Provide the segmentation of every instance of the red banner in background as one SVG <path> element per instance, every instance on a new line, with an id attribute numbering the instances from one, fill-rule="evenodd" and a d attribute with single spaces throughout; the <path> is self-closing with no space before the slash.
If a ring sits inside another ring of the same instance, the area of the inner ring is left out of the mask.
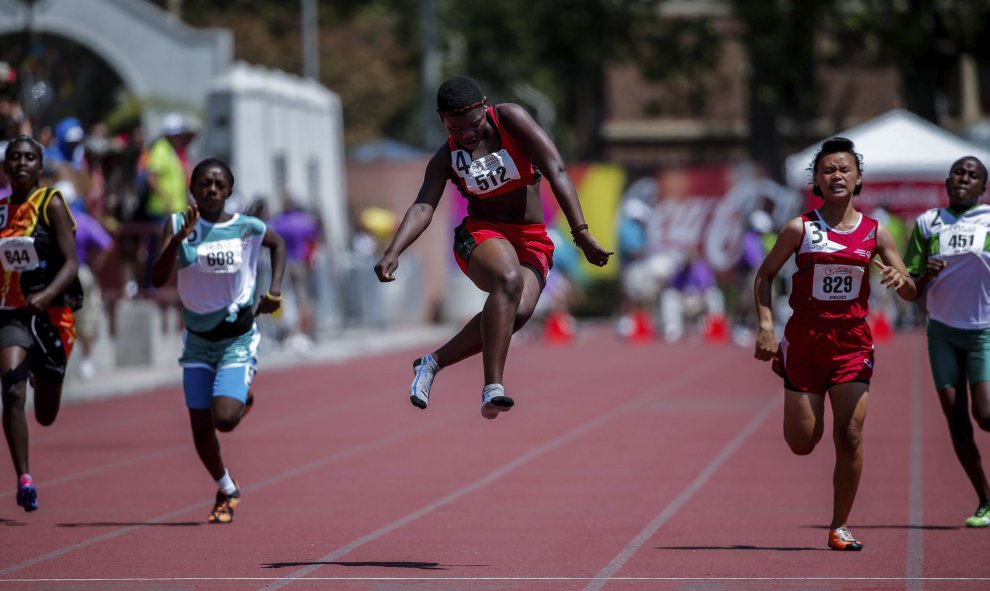
<path id="1" fill-rule="evenodd" d="M 763 177 L 751 165 L 719 166 L 663 170 L 656 174 L 656 191 L 654 211 L 648 224 L 650 244 L 654 250 L 675 251 L 688 257 L 701 256 L 718 272 L 729 270 L 737 264 L 741 256 L 742 237 L 748 228 L 748 220 L 751 213 L 759 209 L 769 214 L 774 222 L 774 231 L 797 213 L 801 199 L 798 193 Z"/>
<path id="2" fill-rule="evenodd" d="M 674 168 L 641 172 L 635 175 L 613 164 L 573 165 L 569 171 L 579 194 L 587 221 L 594 229 L 594 234 L 606 248 L 614 249 L 617 242 L 615 233 L 625 199 L 641 200 L 651 211 L 646 222 L 649 248 L 654 252 L 680 253 L 687 257 L 703 256 L 717 272 L 726 271 L 736 265 L 741 255 L 742 236 L 747 229 L 749 215 L 758 208 L 772 216 L 775 231 L 800 211 L 803 200 L 799 193 L 765 178 L 751 165 Z M 548 227 L 556 227 L 564 238 L 569 238 L 567 228 L 548 183 L 544 181 L 541 187 L 545 217 Z M 458 224 L 466 213 L 466 202 L 453 188 L 447 192 L 453 207 L 452 223 Z M 589 269 L 594 274 L 613 274 L 619 270 L 611 265 L 608 269 Z"/>
<path id="3" fill-rule="evenodd" d="M 944 182 L 930 182 L 920 181 L 910 182 L 888 181 L 872 181 L 864 180 L 863 191 L 855 197 L 854 204 L 858 210 L 868 215 L 873 211 L 880 207 L 897 216 L 910 226 L 918 216 L 926 210 L 947 205 L 946 191 Z M 806 208 L 810 210 L 819 207 L 822 201 L 809 190 L 806 191 Z"/>

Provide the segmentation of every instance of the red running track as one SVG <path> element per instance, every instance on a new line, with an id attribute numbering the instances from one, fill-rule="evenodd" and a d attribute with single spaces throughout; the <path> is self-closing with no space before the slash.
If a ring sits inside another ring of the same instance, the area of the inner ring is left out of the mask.
<path id="1" fill-rule="evenodd" d="M 178 387 L 66 407 L 49 430 L 32 423 L 32 470 L 40 489 L 40 511 L 25 515 L 14 503 L 14 487 L 0 488 L 0 589 L 112 590 L 492 590 L 574 591 L 841 589 L 973 590 L 990 588 L 990 531 L 960 527 L 977 503 L 954 456 L 930 380 L 923 333 L 903 334 L 877 347 L 877 370 L 866 429 L 866 469 L 850 525 L 867 546 L 860 554 L 827 551 L 825 527 L 830 516 L 832 449 L 828 437 L 808 458 L 791 455 L 781 436 L 781 383 L 749 350 L 726 345 L 623 344 L 605 327 L 586 327 L 573 345 L 553 346 L 519 340 L 511 350 L 506 385 L 518 406 L 492 422 L 479 417 L 481 366 L 476 358 L 439 374 L 428 411 L 417 410 L 406 400 L 414 351 L 258 374 L 256 408 L 235 432 L 222 438 L 226 460 L 244 495 L 233 525 L 208 525 L 205 520 L 215 488 L 195 456 Z M 0 482 L 15 483 L 9 462 L 4 461 Z M 979 444 L 990 451 L 990 437 L 980 432 Z"/>

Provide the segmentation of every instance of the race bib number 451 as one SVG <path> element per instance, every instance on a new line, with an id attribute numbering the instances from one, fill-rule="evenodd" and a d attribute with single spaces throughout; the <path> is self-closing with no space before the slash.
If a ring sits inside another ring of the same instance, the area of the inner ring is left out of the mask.
<path id="1" fill-rule="evenodd" d="M 939 254 L 945 256 L 951 256 L 969 253 L 979 253 L 983 251 L 987 234 L 987 228 L 983 226 L 956 223 L 943 229 L 939 236 Z"/>
<path id="2" fill-rule="evenodd" d="M 856 299 L 860 292 L 860 288 L 866 268 L 849 265 L 827 264 L 817 264 L 814 269 L 813 284 L 813 297 L 818 300 L 829 301 L 844 301 Z"/>
<path id="3" fill-rule="evenodd" d="M 197 248 L 197 256 L 199 267 L 203 272 L 212 273 L 236 273 L 242 264 L 243 248 L 241 240 L 231 239 L 201 244 Z"/>
<path id="4" fill-rule="evenodd" d="M 464 181 L 469 191 L 473 194 L 480 195 L 494 191 L 509 181 L 521 178 L 518 168 L 507 151 L 504 149 L 472 161 L 468 152 L 461 150 L 451 152 L 453 167 Z"/>

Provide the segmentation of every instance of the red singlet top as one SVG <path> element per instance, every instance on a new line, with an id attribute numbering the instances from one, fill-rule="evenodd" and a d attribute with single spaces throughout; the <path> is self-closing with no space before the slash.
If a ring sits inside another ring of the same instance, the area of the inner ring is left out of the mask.
<path id="1" fill-rule="evenodd" d="M 452 137 L 448 136 L 448 146 L 451 158 L 451 177 L 464 197 L 470 201 L 490 198 L 539 182 L 541 175 L 519 143 L 508 134 L 500 124 L 495 107 L 490 105 L 487 110 L 487 116 L 501 140 L 501 149 L 472 161 L 471 152 L 461 148 Z"/>
<path id="2" fill-rule="evenodd" d="M 796 253 L 797 270 L 793 276 L 793 286 L 789 301 L 796 321 L 807 323 L 861 322 L 868 315 L 870 290 L 869 267 L 878 249 L 877 238 L 878 222 L 862 214 L 859 223 L 850 231 L 840 231 L 829 227 L 815 210 L 801 215 L 804 227 L 802 241 Z"/>

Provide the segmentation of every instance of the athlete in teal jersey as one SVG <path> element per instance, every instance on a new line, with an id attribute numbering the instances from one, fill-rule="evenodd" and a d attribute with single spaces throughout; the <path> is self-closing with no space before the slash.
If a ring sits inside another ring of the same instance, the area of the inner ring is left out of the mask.
<path id="1" fill-rule="evenodd" d="M 223 161 L 211 158 L 200 162 L 193 172 L 189 186 L 195 201 L 184 213 L 174 214 L 165 224 L 162 241 L 165 246 L 152 266 L 152 282 L 157 287 L 165 285 L 179 261 L 178 287 L 186 329 L 182 356 L 179 361 L 183 368 L 183 386 L 196 449 L 200 459 L 219 487 L 215 505 L 208 517 L 210 523 L 230 523 L 240 499 L 240 490 L 223 463 L 216 431 L 228 432 L 233 430 L 251 407 L 253 400 L 249 388 L 255 374 L 260 334 L 254 321 L 255 313 L 272 313 L 280 307 L 282 278 L 285 266 L 285 245 L 281 237 L 256 217 L 224 212 L 224 204 L 231 194 L 234 183 L 233 174 Z M 255 308 L 257 264 L 261 247 L 270 249 L 272 269 L 270 286 Z"/>

